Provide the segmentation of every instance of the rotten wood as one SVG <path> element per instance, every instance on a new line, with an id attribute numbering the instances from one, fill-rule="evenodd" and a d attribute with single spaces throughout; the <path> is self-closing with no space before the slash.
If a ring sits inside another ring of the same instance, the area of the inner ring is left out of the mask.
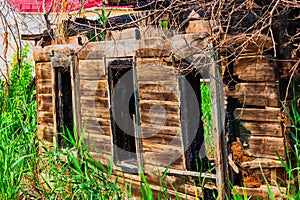
<path id="1" fill-rule="evenodd" d="M 255 56 L 242 56 L 238 58 L 234 64 L 233 69 L 233 75 L 237 76 L 240 79 L 244 81 L 261 82 L 267 81 L 268 82 L 273 82 L 277 80 L 279 78 L 276 76 L 277 72 L 277 67 L 275 61 L 271 60 L 271 57 L 253 55 Z"/>
<path id="2" fill-rule="evenodd" d="M 235 119 L 250 121 L 261 122 L 281 122 L 281 109 L 279 108 L 267 108 L 263 109 L 255 108 L 237 108 L 234 112 Z"/>
<path id="3" fill-rule="evenodd" d="M 265 137 L 259 136 L 251 136 L 248 140 L 249 147 L 244 152 L 250 156 L 253 156 L 263 158 L 267 158 L 279 160 L 277 153 L 284 161 L 286 157 L 285 152 L 285 145 L 284 138 Z"/>
<path id="4" fill-rule="evenodd" d="M 226 88 L 226 95 L 234 98 L 238 98 L 241 104 L 246 105 L 257 106 L 276 107 L 280 107 L 280 105 L 278 93 L 278 84 L 276 83 L 259 83 L 255 82 L 257 83 L 240 83 L 235 86 L 235 90 L 228 90 L 228 88 Z"/>
<path id="5" fill-rule="evenodd" d="M 240 121 L 241 125 L 246 129 L 250 131 L 252 136 L 266 136 L 279 137 L 283 137 L 283 133 L 282 126 L 281 122 L 254 122 L 244 121 Z"/>

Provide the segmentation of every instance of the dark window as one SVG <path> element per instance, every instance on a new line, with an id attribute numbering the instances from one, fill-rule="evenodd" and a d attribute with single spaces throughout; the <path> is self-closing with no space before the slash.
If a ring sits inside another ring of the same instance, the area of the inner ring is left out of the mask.
<path id="1" fill-rule="evenodd" d="M 108 63 L 108 73 L 109 83 L 111 111 L 111 123 L 113 140 L 114 162 L 117 164 L 124 165 L 125 163 L 137 166 L 137 160 L 135 139 L 134 124 L 134 116 L 136 115 L 134 93 L 133 80 L 132 59 L 126 59 L 124 60 L 114 60 Z"/>
<path id="2" fill-rule="evenodd" d="M 72 98 L 72 91 L 71 82 L 70 71 L 68 67 L 67 69 L 61 67 L 55 68 L 56 93 L 56 111 L 57 131 L 62 134 L 66 137 L 68 137 L 67 131 L 69 131 L 73 136 L 73 119 Z M 58 135 L 58 143 L 60 147 L 64 147 L 68 145 L 68 142 L 61 136 L 63 135 Z"/>
<path id="3" fill-rule="evenodd" d="M 191 69 L 189 70 L 183 70 L 179 77 L 180 101 L 180 113 L 182 133 L 183 140 L 185 153 L 186 166 L 187 170 L 194 171 L 203 171 L 207 170 L 207 166 L 208 160 L 205 154 L 204 135 L 204 131 L 202 117 L 201 103 L 200 78 L 201 78 L 200 74 L 195 72 L 196 71 Z"/>

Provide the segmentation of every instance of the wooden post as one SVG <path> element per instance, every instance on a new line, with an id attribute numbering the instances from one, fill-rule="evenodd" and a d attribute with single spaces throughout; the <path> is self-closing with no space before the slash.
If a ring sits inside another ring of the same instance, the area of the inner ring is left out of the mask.
<path id="1" fill-rule="evenodd" d="M 215 62 L 214 57 L 214 53 L 212 47 L 209 47 L 210 51 L 212 64 L 210 70 L 210 84 L 212 104 L 212 123 L 215 140 L 214 143 L 215 148 L 214 149 L 214 153 L 216 169 L 216 183 L 218 191 L 218 199 L 226 199 L 226 194 L 229 195 L 229 191 L 228 191 L 226 179 L 228 177 L 228 173 L 227 150 L 227 145 L 224 134 L 225 132 L 224 123 L 225 125 L 225 117 L 224 98 L 223 89 L 222 84 L 223 84 L 218 67 Z"/>
<path id="2" fill-rule="evenodd" d="M 73 116 L 74 124 L 76 129 L 73 131 L 77 131 L 78 138 L 79 137 L 81 137 L 82 131 L 81 122 L 80 101 L 79 78 L 78 65 L 78 61 L 76 56 L 71 56 L 70 71 L 71 78 L 72 96 L 72 104 Z"/>
<path id="3" fill-rule="evenodd" d="M 144 168 L 142 151 L 141 134 L 141 128 L 140 113 L 140 109 L 138 95 L 138 86 L 137 79 L 136 64 L 136 60 L 134 56 L 133 61 L 133 77 L 134 93 L 135 105 L 136 115 L 134 123 L 134 127 L 136 142 L 137 164 L 138 162 L 139 173 L 142 172 L 144 173 Z"/>

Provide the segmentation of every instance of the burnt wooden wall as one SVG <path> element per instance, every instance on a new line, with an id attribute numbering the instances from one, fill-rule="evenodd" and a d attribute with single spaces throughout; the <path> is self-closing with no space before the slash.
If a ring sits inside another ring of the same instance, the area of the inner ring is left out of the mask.
<path id="1" fill-rule="evenodd" d="M 231 72 L 224 72 L 224 80 L 230 76 L 231 82 L 225 87 L 228 98 L 228 104 L 235 104 L 235 107 L 229 115 L 232 114 L 230 135 L 234 135 L 230 147 L 229 155 L 232 156 L 235 163 L 232 167 L 237 164 L 239 170 L 234 170 L 243 177 L 243 185 L 250 188 L 259 188 L 263 191 L 263 185 L 265 184 L 264 175 L 270 184 L 279 183 L 284 177 L 281 161 L 279 160 L 278 155 L 284 160 L 286 159 L 286 145 L 285 138 L 282 127 L 282 110 L 280 102 L 279 77 L 278 73 L 279 67 L 272 54 L 267 54 L 268 49 L 272 48 L 271 38 L 264 35 L 259 35 L 252 40 L 240 53 L 238 57 L 235 57 L 233 63 L 225 67 Z M 239 45 L 249 37 L 249 35 L 232 36 L 236 41 L 235 45 Z M 238 103 L 232 100 L 237 99 Z M 257 190 L 257 194 L 262 191 Z"/>
<path id="2" fill-rule="evenodd" d="M 136 41 L 135 29 L 118 32 L 123 40 L 90 43 L 77 54 L 77 69 L 79 77 L 78 88 L 79 115 L 82 129 L 86 125 L 85 142 L 93 153 L 105 162 L 109 162 L 113 152 L 110 116 L 110 104 L 108 82 L 108 67 L 105 63 L 105 57 L 117 58 L 128 57 L 136 58 L 139 99 L 141 117 L 142 149 L 143 160 L 146 169 L 165 167 L 168 160 L 172 160 L 171 167 L 172 172 L 167 177 L 178 189 L 178 191 L 184 193 L 184 185 L 188 187 L 188 193 L 191 199 L 194 193 L 192 188 L 195 183 L 191 179 L 186 180 L 185 176 L 195 177 L 200 174 L 183 173 L 186 169 L 180 119 L 180 94 L 178 86 L 178 74 L 170 59 L 170 52 L 180 55 L 188 55 L 197 49 L 189 46 L 189 50 L 176 48 L 181 41 L 177 36 L 171 44 L 160 38 L 149 38 Z M 263 35 L 259 35 L 249 40 L 250 35 L 244 34 L 228 36 L 228 44 L 239 46 L 248 40 L 246 45 L 236 58 L 226 57 L 223 67 L 224 71 L 223 77 L 227 101 L 227 113 L 229 121 L 229 129 L 227 133 L 230 138 L 229 155 L 232 159 L 230 166 L 237 175 L 243 177 L 243 184 L 250 188 L 262 188 L 265 183 L 262 175 L 261 168 L 268 181 L 279 181 L 282 176 L 282 165 L 276 153 L 286 160 L 285 137 L 282 127 L 282 111 L 280 103 L 279 71 L 282 70 L 274 59 L 272 52 L 272 39 Z M 37 81 L 38 119 L 38 126 L 40 133 L 40 138 L 51 143 L 55 131 L 54 122 L 55 111 L 52 96 L 53 90 L 51 78 L 51 68 L 48 56 L 50 52 L 70 54 L 82 47 L 78 45 L 65 45 L 64 47 L 56 45 L 43 48 L 37 48 L 35 54 Z M 203 20 L 194 20 L 187 29 L 190 34 L 202 32 L 209 32 L 210 26 Z M 158 103 L 164 107 L 166 114 L 166 122 L 161 125 L 160 120 L 163 116 L 154 113 L 156 120 L 152 120 L 150 109 Z M 134 184 L 138 186 L 139 176 L 125 173 L 125 179 L 134 179 Z M 155 184 L 155 178 L 149 173 L 151 183 Z M 196 188 L 201 192 L 200 185 L 196 182 Z M 116 170 L 115 175 L 122 173 Z M 189 40 L 196 41 L 191 36 Z M 210 174 L 212 179 L 216 178 Z M 238 186 L 236 189 L 242 191 Z"/>

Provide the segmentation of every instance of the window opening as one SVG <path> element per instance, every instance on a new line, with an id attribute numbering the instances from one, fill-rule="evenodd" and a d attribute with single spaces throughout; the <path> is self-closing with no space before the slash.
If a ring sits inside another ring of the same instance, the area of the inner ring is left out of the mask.
<path id="1" fill-rule="evenodd" d="M 202 102 L 201 99 L 201 81 L 200 83 L 201 75 L 194 69 L 183 70 L 179 77 L 180 101 L 181 101 L 180 106 L 181 106 L 180 111 L 181 124 L 183 141 L 185 153 L 186 169 L 192 171 L 207 171 L 209 166 L 207 156 L 206 157 L 204 134 L 204 127 L 202 119 L 203 113 L 201 107 Z"/>
<path id="2" fill-rule="evenodd" d="M 73 121 L 72 94 L 71 79 L 70 72 L 70 68 L 65 68 L 59 67 L 55 69 L 56 78 L 55 76 L 56 88 L 56 92 L 55 97 L 56 95 L 56 110 L 57 132 L 61 133 L 66 137 L 68 138 L 68 133 L 65 131 L 69 131 L 72 136 L 74 135 L 73 132 Z M 59 134 L 58 137 L 58 143 L 60 147 L 64 147 L 68 145 L 68 142 Z"/>
<path id="3" fill-rule="evenodd" d="M 114 159 L 114 163 L 122 167 L 123 167 L 127 164 L 137 167 L 136 141 L 135 137 L 134 126 L 134 117 L 136 114 L 134 93 L 133 78 L 133 65 L 132 59 L 127 59 L 123 60 L 115 60 L 108 62 L 108 67 L 109 89 L 110 93 L 111 113 L 111 122 L 113 142 Z"/>

